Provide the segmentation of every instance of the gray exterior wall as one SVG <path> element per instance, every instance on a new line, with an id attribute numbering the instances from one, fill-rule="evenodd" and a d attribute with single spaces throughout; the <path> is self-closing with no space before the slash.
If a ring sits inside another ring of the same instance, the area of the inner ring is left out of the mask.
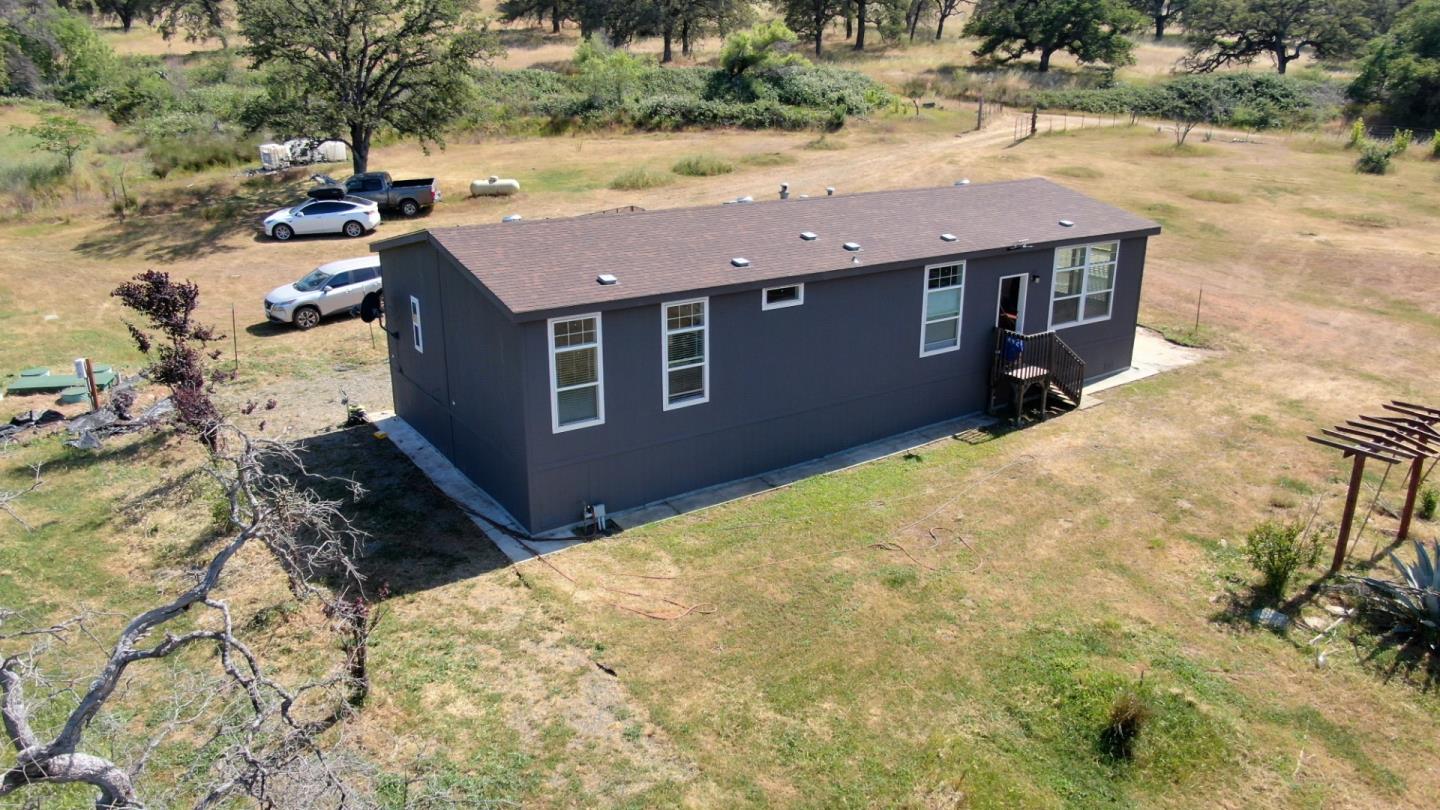
<path id="1" fill-rule="evenodd" d="M 925 268 L 914 266 L 806 282 L 803 305 L 762 311 L 760 288 L 709 295 L 709 402 L 666 411 L 662 401 L 662 301 L 628 304 L 602 312 L 605 424 L 552 433 L 546 319 L 514 323 L 475 279 L 426 241 L 381 251 L 396 411 L 534 533 L 579 521 L 585 503 L 605 503 L 612 512 L 781 467 L 985 408 L 999 283 L 1002 276 L 1028 274 L 1024 332 L 1047 331 L 1054 252 L 1050 247 L 967 258 L 960 350 L 923 357 L 919 355 Z M 1131 363 L 1147 239 L 1140 237 L 1121 242 L 1111 319 L 1063 329 L 1058 333 L 1086 362 L 1091 380 L 1123 370 Z M 414 351 L 410 330 L 409 296 L 421 299 L 424 353 Z M 702 296 L 674 295 L 675 302 Z"/>
<path id="2" fill-rule="evenodd" d="M 390 350 L 392 388 L 396 412 L 422 434 L 472 480 L 498 500 L 522 523 L 530 525 L 524 401 L 519 395 L 525 375 L 520 341 L 522 331 L 472 278 L 426 242 L 382 251 L 382 269 Z M 412 338 L 410 300 L 412 294 L 421 301 L 422 352 L 416 352 Z M 542 375 L 548 374 L 543 361 L 537 367 Z"/>

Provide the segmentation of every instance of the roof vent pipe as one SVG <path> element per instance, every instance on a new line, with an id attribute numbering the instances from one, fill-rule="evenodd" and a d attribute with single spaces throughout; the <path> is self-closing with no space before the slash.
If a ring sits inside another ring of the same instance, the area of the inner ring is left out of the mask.
<path id="1" fill-rule="evenodd" d="M 825 190 L 826 192 L 826 196 L 833 196 L 835 192 L 835 188 L 832 186 L 827 186 Z"/>
<path id="2" fill-rule="evenodd" d="M 788 183 L 781 183 L 779 193 L 779 197 L 782 201 L 788 199 L 790 195 Z"/>

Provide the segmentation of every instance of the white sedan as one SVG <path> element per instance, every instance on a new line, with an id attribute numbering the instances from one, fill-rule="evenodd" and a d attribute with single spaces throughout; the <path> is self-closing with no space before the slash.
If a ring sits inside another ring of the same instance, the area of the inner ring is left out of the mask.
<path id="1" fill-rule="evenodd" d="M 359 307 L 367 294 L 381 289 L 380 264 L 378 254 L 328 263 L 317 268 L 295 283 L 284 285 L 273 290 L 265 297 L 264 306 L 267 318 L 272 321 L 291 324 L 303 330 L 312 328 L 318 324 L 323 316 L 351 311 Z"/>
<path id="2" fill-rule="evenodd" d="M 347 236 L 357 238 L 374 229 L 381 221 L 378 204 L 352 196 L 334 200 L 312 200 L 272 213 L 263 220 L 261 228 L 265 234 L 279 241 L 287 241 L 296 235 L 342 233 Z"/>

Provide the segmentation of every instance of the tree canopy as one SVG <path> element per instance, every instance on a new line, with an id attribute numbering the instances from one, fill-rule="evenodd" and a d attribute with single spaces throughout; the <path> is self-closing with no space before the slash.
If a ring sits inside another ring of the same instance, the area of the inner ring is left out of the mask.
<path id="1" fill-rule="evenodd" d="M 94 128 L 71 117 L 60 115 L 44 115 L 39 123 L 29 127 L 16 126 L 11 128 L 14 133 L 33 138 L 37 141 L 40 149 L 60 156 L 65 160 L 67 173 L 73 170 L 74 157 L 94 139 L 96 133 Z"/>
<path id="2" fill-rule="evenodd" d="M 822 52 L 822 38 L 825 31 L 836 18 L 845 15 L 850 0 L 779 0 L 779 6 L 784 15 L 784 20 L 787 27 L 798 35 L 811 40 L 814 54 L 818 57 Z"/>
<path id="3" fill-rule="evenodd" d="M 1180 22 L 1183 18 L 1184 12 L 1189 0 L 1130 0 L 1130 5 L 1153 22 L 1154 38 L 1158 41 L 1164 38 L 1167 27 Z"/>
<path id="4" fill-rule="evenodd" d="M 1080 63 L 1128 64 L 1133 62 L 1133 45 L 1127 35 L 1137 30 L 1143 23 L 1141 16 L 1123 0 L 981 0 L 964 29 L 965 34 L 983 40 L 975 52 L 977 56 L 993 58 L 999 61 L 1012 61 L 1030 53 L 1040 54 L 1039 71 L 1048 71 L 1051 57 L 1058 52 L 1070 52 Z"/>
<path id="5" fill-rule="evenodd" d="M 722 48 L 720 60 L 722 70 L 732 77 L 738 77 L 748 72 L 790 64 L 803 63 L 804 59 L 796 54 L 786 52 L 785 47 L 797 41 L 797 36 L 779 20 L 758 25 L 748 30 L 734 33 L 726 39 Z"/>
<path id="6" fill-rule="evenodd" d="M 1182 64 L 1192 72 L 1208 72 L 1233 64 L 1249 64 L 1259 57 L 1270 56 L 1280 74 L 1308 48 L 1320 59 L 1333 59 L 1351 57 L 1374 31 L 1374 24 L 1367 13 L 1365 0 L 1191 0 L 1185 11 L 1185 26 L 1191 51 Z"/>
<path id="7" fill-rule="evenodd" d="M 501 50 L 495 37 L 467 12 L 462 0 L 238 0 L 240 30 L 247 43 L 243 51 L 257 67 L 266 68 L 266 98 L 252 108 L 252 125 L 267 125 L 283 133 L 344 141 L 351 147 L 355 172 L 366 172 L 372 138 L 381 129 L 443 145 L 443 128 L 463 110 L 475 63 L 489 60 Z"/>
<path id="8" fill-rule="evenodd" d="M 1349 88 L 1350 97 L 1358 102 L 1378 104 L 1386 117 L 1399 124 L 1440 129 L 1440 0 L 1419 0 L 1399 14 L 1390 32 L 1371 43 L 1361 63 L 1360 71 Z"/>

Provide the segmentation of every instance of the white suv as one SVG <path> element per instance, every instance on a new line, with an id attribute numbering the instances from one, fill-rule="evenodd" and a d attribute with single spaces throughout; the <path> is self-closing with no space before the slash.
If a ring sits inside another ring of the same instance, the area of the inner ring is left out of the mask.
<path id="1" fill-rule="evenodd" d="M 295 283 L 276 288 L 265 297 L 264 306 L 267 318 L 272 321 L 292 324 L 302 330 L 313 328 L 325 316 L 337 313 L 350 312 L 358 308 L 366 295 L 381 289 L 380 263 L 378 255 L 336 261 L 320 266 Z"/>

